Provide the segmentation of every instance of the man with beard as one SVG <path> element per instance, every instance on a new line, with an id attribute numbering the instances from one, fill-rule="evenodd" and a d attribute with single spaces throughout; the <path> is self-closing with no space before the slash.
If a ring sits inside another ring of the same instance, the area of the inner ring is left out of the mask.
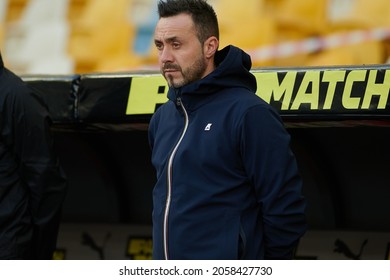
<path id="1" fill-rule="evenodd" d="M 305 215 L 305 201 L 301 193 L 301 182 L 295 158 L 290 148 L 290 139 L 277 112 L 255 94 L 257 87 L 255 77 L 250 73 L 251 63 L 250 56 L 233 45 L 219 51 L 219 33 L 217 17 L 212 7 L 204 0 L 165 0 L 158 3 L 159 20 L 155 30 L 155 44 L 157 48 L 161 72 L 169 84 L 168 101 L 158 109 L 151 120 L 149 128 L 149 139 L 152 151 L 152 162 L 157 172 L 157 181 L 153 191 L 153 259 L 291 259 L 296 245 L 306 228 Z"/>

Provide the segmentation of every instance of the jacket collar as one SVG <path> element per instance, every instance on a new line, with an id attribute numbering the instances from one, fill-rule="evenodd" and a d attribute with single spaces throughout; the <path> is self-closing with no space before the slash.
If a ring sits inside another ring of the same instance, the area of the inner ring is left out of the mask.
<path id="1" fill-rule="evenodd" d="M 215 60 L 217 66 L 216 69 L 207 76 L 197 81 L 179 88 L 174 88 L 170 87 L 168 93 L 168 98 L 172 101 L 176 103 L 177 98 L 180 97 L 183 104 L 193 109 L 199 106 L 205 101 L 205 97 L 209 96 L 226 88 L 239 87 L 246 88 L 251 91 L 256 92 L 256 78 L 250 73 L 251 63 L 250 56 L 237 47 L 232 46 L 228 46 L 223 49 L 218 51 L 216 55 Z"/>

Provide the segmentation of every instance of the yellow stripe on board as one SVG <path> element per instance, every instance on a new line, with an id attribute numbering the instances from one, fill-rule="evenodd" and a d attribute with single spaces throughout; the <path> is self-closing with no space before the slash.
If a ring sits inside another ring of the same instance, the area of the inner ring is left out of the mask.
<path id="1" fill-rule="evenodd" d="M 311 111 L 328 111 L 335 108 L 335 103 L 338 102 L 337 107 L 346 111 L 351 110 L 382 110 L 386 109 L 389 99 L 390 83 L 390 77 L 389 70 L 383 70 L 385 73 L 380 73 L 377 69 L 335 70 L 317 70 L 299 72 L 295 70 L 284 72 L 271 71 L 257 72 L 253 72 L 256 78 L 258 86 L 257 95 L 269 103 L 272 101 L 280 102 L 280 111 L 288 111 L 299 112 L 303 105 Z M 155 113 L 156 105 L 165 103 L 167 99 L 168 86 L 165 80 L 160 74 L 149 76 L 137 76 L 132 78 L 126 113 L 128 115 L 151 114 Z M 341 88 L 339 91 L 340 96 L 335 96 L 336 87 Z M 383 76 L 380 83 L 377 80 L 379 73 Z"/>

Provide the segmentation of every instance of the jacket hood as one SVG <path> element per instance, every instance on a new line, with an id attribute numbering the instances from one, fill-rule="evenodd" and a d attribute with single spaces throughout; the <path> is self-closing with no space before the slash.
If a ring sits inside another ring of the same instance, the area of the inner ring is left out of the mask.
<path id="1" fill-rule="evenodd" d="M 180 92 L 181 96 L 189 95 L 210 94 L 217 92 L 225 88 L 240 87 L 245 88 L 253 92 L 257 90 L 256 80 L 254 76 L 250 71 L 252 63 L 249 55 L 242 50 L 234 46 L 230 45 L 221 50 L 216 52 L 215 59 L 216 69 L 208 75 L 200 80 L 194 82 L 177 89 L 173 88 L 169 88 L 168 97 L 171 100 L 175 100 L 177 96 L 177 92 Z"/>

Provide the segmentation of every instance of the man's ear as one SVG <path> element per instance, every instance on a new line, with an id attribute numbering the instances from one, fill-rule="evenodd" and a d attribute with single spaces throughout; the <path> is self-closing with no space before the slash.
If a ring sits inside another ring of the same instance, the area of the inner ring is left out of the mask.
<path id="1" fill-rule="evenodd" d="M 214 36 L 211 36 L 205 41 L 204 46 L 204 53 L 206 58 L 209 59 L 214 56 L 216 52 L 218 49 L 219 44 L 219 40 Z"/>

